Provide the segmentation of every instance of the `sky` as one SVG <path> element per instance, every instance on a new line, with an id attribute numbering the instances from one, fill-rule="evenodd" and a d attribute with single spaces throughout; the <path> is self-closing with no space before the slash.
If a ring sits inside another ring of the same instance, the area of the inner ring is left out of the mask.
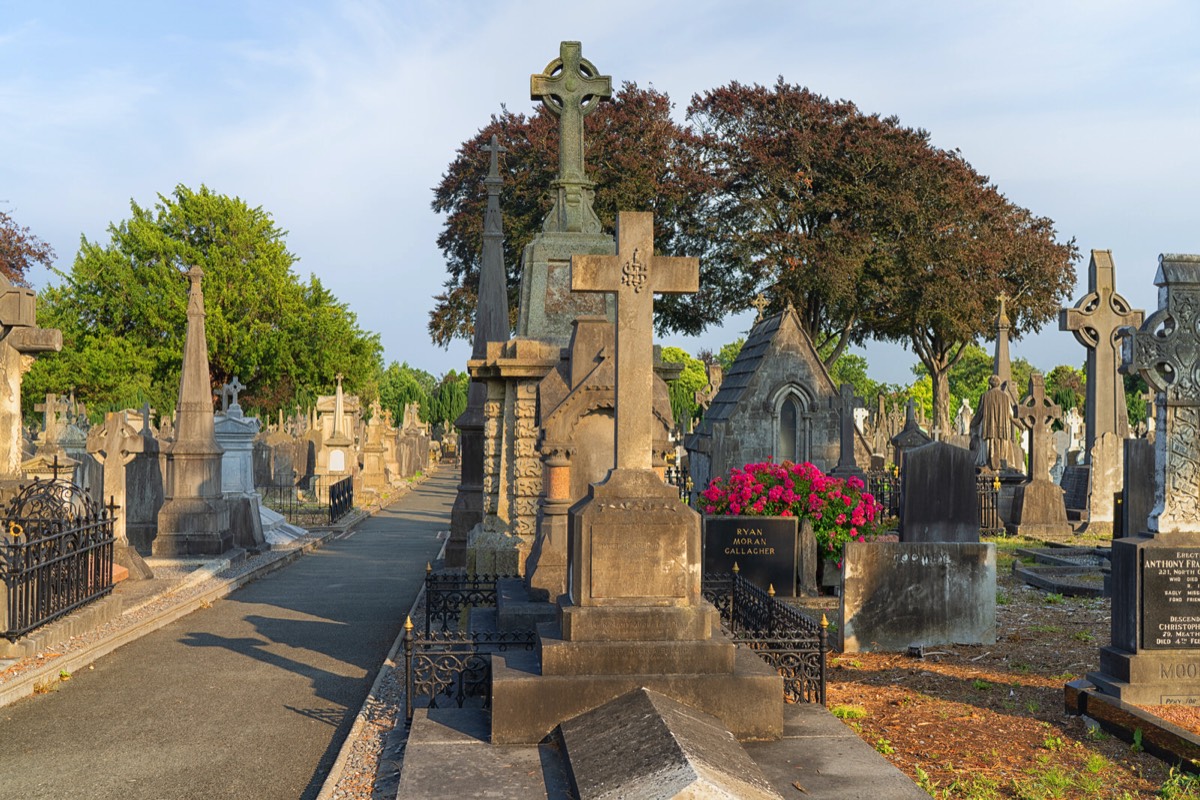
<path id="1" fill-rule="evenodd" d="M 691 96 L 731 82 L 772 84 L 778 77 L 929 131 L 938 147 L 956 148 L 1013 201 L 1055 221 L 1060 240 L 1074 238 L 1083 253 L 1072 303 L 1086 292 L 1088 250 L 1112 249 L 1119 291 L 1137 308 L 1157 308 L 1154 278 L 1159 253 L 1200 252 L 1200 29 L 1200 5 L 1186 0 L 995 2 L 704 2 L 473 2 L 256 2 L 11 2 L 0 0 L 0 204 L 10 215 L 56 249 L 58 269 L 69 270 L 82 238 L 106 243 L 108 225 L 129 217 L 131 201 L 149 207 L 180 184 L 236 196 L 269 212 L 284 231 L 302 277 L 313 273 L 356 313 L 362 328 L 380 333 L 387 358 L 439 374 L 465 366 L 469 342 L 438 348 L 427 334 L 428 314 L 447 274 L 435 240 L 444 220 L 431 210 L 432 191 L 460 145 L 502 108 L 530 113 L 529 77 L 557 57 L 561 40 L 582 40 L 584 56 L 617 85 L 627 80 L 668 93 L 680 120 Z M 1082 365 L 1086 351 L 1054 323 L 1012 345 L 1012 353 L 1047 371 L 1058 363 Z M 899 345 L 867 344 L 871 378 L 892 383 L 910 383 L 915 356 Z M 662 343 L 713 351 L 747 331 L 754 314 L 747 311 L 698 337 L 667 337 Z M 42 270 L 30 276 L 35 289 L 59 279 Z"/>

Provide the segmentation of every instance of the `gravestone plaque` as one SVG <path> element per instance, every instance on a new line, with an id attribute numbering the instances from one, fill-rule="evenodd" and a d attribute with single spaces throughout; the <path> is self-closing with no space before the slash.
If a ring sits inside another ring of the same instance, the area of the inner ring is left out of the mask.
<path id="1" fill-rule="evenodd" d="M 1200 548 L 1143 550 L 1142 579 L 1143 649 L 1200 649 Z"/>
<path id="2" fill-rule="evenodd" d="M 733 517 L 704 517 L 704 574 L 730 573 L 736 563 L 742 576 L 764 590 L 773 585 L 778 595 L 796 596 L 798 526 L 796 517 L 737 516 Z"/>
<path id="3" fill-rule="evenodd" d="M 941 442 L 934 442 L 907 452 L 903 468 L 901 485 L 903 493 L 900 537 L 903 542 L 978 542 L 980 522 L 975 472 L 975 458 L 971 451 Z"/>

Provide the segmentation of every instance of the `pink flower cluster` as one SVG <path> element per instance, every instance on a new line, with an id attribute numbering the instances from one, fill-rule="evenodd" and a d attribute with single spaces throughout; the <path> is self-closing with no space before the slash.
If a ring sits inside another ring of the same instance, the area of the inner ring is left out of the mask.
<path id="1" fill-rule="evenodd" d="M 872 494 L 866 491 L 863 481 L 853 476 L 845 480 L 826 475 L 813 464 L 766 461 L 732 469 L 727 479 L 715 478 L 701 494 L 704 513 L 709 515 L 792 516 L 810 520 L 820 549 L 825 550 L 826 558 L 840 561 L 846 541 L 864 541 L 881 533 L 883 510 Z"/>

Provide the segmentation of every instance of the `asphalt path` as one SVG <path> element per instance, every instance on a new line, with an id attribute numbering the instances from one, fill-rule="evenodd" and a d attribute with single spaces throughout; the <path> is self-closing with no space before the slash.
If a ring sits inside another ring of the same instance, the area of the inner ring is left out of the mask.
<path id="1" fill-rule="evenodd" d="M 58 684 L 58 690 L 0 708 L 0 798 L 167 800 L 195 798 L 315 798 L 423 581 L 425 564 L 441 549 L 436 532 L 447 529 L 458 480 L 457 470 L 445 469 L 351 532 L 217 602 L 121 648 Z"/>

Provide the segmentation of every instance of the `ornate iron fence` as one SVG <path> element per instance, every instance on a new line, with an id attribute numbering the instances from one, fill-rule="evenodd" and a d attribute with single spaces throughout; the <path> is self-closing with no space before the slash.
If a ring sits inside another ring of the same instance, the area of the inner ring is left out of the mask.
<path id="1" fill-rule="evenodd" d="M 102 507 L 77 485 L 64 480 L 37 481 L 22 487 L 9 503 L 0 533 L 0 575 L 4 588 L 7 623 L 2 635 L 12 641 L 112 591 L 114 532 L 111 510 Z"/>
<path id="2" fill-rule="evenodd" d="M 682 500 L 689 503 L 692 486 L 690 475 L 681 466 L 668 465 L 665 469 L 665 479 L 668 484 L 676 487 Z"/>
<path id="3" fill-rule="evenodd" d="M 514 576 L 475 575 L 455 572 L 435 572 L 427 567 L 425 633 L 413 633 L 411 620 L 406 624 L 405 647 L 407 694 L 407 717 L 410 721 L 413 695 L 431 697 L 431 708 L 439 695 L 451 699 L 461 707 L 467 697 L 482 697 L 485 708 L 491 704 L 486 687 L 490 686 L 490 653 L 520 646 L 532 650 L 537 637 L 530 631 L 507 633 L 461 633 L 455 630 L 464 608 L 494 606 L 497 601 L 497 580 Z M 735 644 L 747 647 L 778 671 L 784 680 L 785 695 L 790 702 L 826 703 L 826 660 L 829 649 L 827 627 L 735 574 L 706 576 L 702 595 L 720 611 L 722 625 Z"/>
<path id="4" fill-rule="evenodd" d="M 999 512 L 999 504 L 1000 482 L 998 478 L 993 476 L 979 475 L 977 479 L 977 492 L 980 520 L 979 526 L 981 535 L 1001 535 L 1005 533 L 1005 526 Z"/>
<path id="5" fill-rule="evenodd" d="M 332 524 L 351 511 L 354 503 L 353 481 L 350 476 L 331 485 L 329 491 L 329 523 Z"/>
<path id="6" fill-rule="evenodd" d="M 497 586 L 499 580 L 520 577 L 505 575 L 469 575 L 464 572 L 434 572 L 428 564 L 425 581 L 426 603 L 425 635 L 429 636 L 435 627 L 440 632 L 448 632 L 457 628 L 463 610 L 468 607 L 494 607 L 497 603 Z"/>
<path id="7" fill-rule="evenodd" d="M 885 509 L 890 516 L 899 516 L 901 505 L 901 480 L 898 474 L 885 470 L 866 472 L 866 488 Z"/>
<path id="8" fill-rule="evenodd" d="M 478 698 L 483 708 L 491 707 L 491 654 L 520 648 L 530 652 L 536 644 L 536 634 L 531 631 L 505 632 L 414 632 L 410 619 L 406 624 L 403 639 L 405 666 L 405 706 L 406 722 L 412 723 L 414 696 L 428 697 L 430 708 L 437 708 L 439 702 L 452 703 L 461 709 L 469 698 Z"/>
<path id="9" fill-rule="evenodd" d="M 786 697 L 793 703 L 826 703 L 826 658 L 829 650 L 827 624 L 818 623 L 791 605 L 776 599 L 773 595 L 750 583 L 736 573 L 705 576 L 702 595 L 720 611 L 723 626 L 736 644 L 748 647 L 779 672 L 784 679 Z"/>

